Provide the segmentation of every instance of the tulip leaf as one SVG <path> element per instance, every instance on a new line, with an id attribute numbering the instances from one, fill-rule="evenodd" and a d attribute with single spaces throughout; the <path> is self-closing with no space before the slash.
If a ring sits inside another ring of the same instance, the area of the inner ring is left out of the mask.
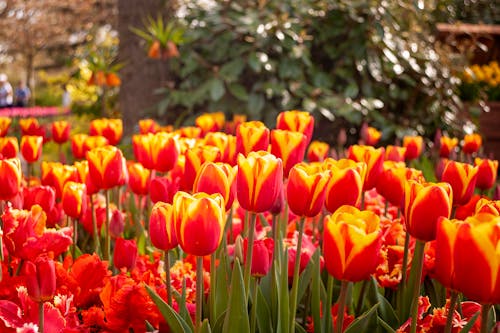
<path id="1" fill-rule="evenodd" d="M 319 265 L 320 264 L 313 259 L 311 259 L 305 269 L 300 275 L 299 280 L 297 303 L 298 304 L 300 304 L 300 301 L 303 297 L 307 289 L 310 284 L 314 268 L 315 265 Z M 319 249 L 315 250 L 319 252 Z"/>
<path id="2" fill-rule="evenodd" d="M 208 321 L 208 319 L 204 319 L 202 323 L 200 332 L 203 333 L 210 333 L 212 332 L 211 329 L 210 325 Z"/>
<path id="3" fill-rule="evenodd" d="M 155 330 L 155 328 L 150 324 L 152 323 L 148 323 L 150 322 L 146 320 L 145 323 L 147 332 L 154 332 Z"/>
<path id="4" fill-rule="evenodd" d="M 257 310 L 257 323 L 260 333 L 273 333 L 272 320 L 270 310 L 267 302 L 261 290 L 260 286 L 257 286 L 258 290 L 257 291 L 257 305 L 258 303 Z"/>
<path id="5" fill-rule="evenodd" d="M 182 284 L 182 295 L 180 295 L 173 287 L 172 290 L 173 292 L 179 307 L 179 314 L 187 323 L 191 328 L 194 332 L 194 326 L 193 322 L 186 305 L 186 279 L 183 279 Z"/>
<path id="6" fill-rule="evenodd" d="M 219 317 L 218 317 L 213 326 L 213 330 L 211 330 L 215 333 L 222 333 L 223 329 L 223 327 L 227 311 L 228 310 L 224 310 Z"/>
<path id="7" fill-rule="evenodd" d="M 470 331 L 474 325 L 478 318 L 481 313 L 481 311 L 477 311 L 470 319 L 466 325 L 460 330 L 460 333 L 466 333 L 470 332 Z"/>
<path id="8" fill-rule="evenodd" d="M 216 311 L 214 314 L 214 318 L 219 318 L 220 314 L 227 308 L 229 295 L 228 294 L 228 290 L 227 286 L 229 285 L 227 267 L 227 256 L 221 254 L 219 264 L 216 270 L 215 290 L 216 294 L 215 300 L 216 304 Z"/>
<path id="9" fill-rule="evenodd" d="M 312 295 L 311 300 L 311 309 L 314 327 L 317 332 L 322 332 L 324 328 L 321 324 L 322 324 L 321 317 L 321 285 L 322 285 L 320 268 L 319 261 L 319 252 L 315 252 L 313 256 L 313 260 L 318 263 L 313 267 L 313 272 L 311 288 Z"/>
<path id="10" fill-rule="evenodd" d="M 187 323 L 180 317 L 178 313 L 161 298 L 152 288 L 145 284 L 145 287 L 148 293 L 158 308 L 158 309 L 166 321 L 169 326 L 171 333 L 188 333 L 193 332 Z"/>
<path id="11" fill-rule="evenodd" d="M 213 78 L 210 82 L 210 96 L 213 101 L 217 101 L 223 96 L 225 92 L 225 88 L 224 83 L 223 81 L 217 78 Z"/>
<path id="12" fill-rule="evenodd" d="M 429 297 L 431 304 L 436 307 L 444 307 L 446 302 L 446 288 L 436 280 L 434 279 L 425 279 L 424 284 L 424 288 L 425 286 L 426 293 Z"/>
<path id="13" fill-rule="evenodd" d="M 377 283 L 373 275 L 369 281 L 368 300 L 369 298 L 370 302 L 369 306 L 373 306 L 378 304 L 378 313 L 381 318 L 392 327 L 396 327 L 399 323 L 399 319 L 395 311 L 390 303 L 379 291 L 377 287 Z"/>
<path id="14" fill-rule="evenodd" d="M 354 320 L 344 332 L 345 333 L 370 332 L 373 332 L 377 326 L 377 309 L 379 304 L 375 304 L 372 308 Z"/>
<path id="15" fill-rule="evenodd" d="M 250 329 L 247 305 L 247 300 L 244 286 L 243 277 L 240 264 L 238 259 L 236 259 L 233 270 L 229 295 L 229 303 L 223 327 L 223 333 L 237 332 L 240 333 L 249 333 Z"/>
<path id="16" fill-rule="evenodd" d="M 279 276 L 281 277 L 280 282 L 278 298 L 278 305 L 277 332 L 288 333 L 289 331 L 289 301 L 288 278 L 288 264 L 287 266 L 288 251 L 289 250 L 285 249 L 282 259 L 281 271 Z"/>
<path id="17" fill-rule="evenodd" d="M 385 322 L 382 318 L 378 317 L 378 322 L 379 326 L 386 330 L 384 331 L 390 333 L 394 333 L 396 332 L 389 324 Z"/>

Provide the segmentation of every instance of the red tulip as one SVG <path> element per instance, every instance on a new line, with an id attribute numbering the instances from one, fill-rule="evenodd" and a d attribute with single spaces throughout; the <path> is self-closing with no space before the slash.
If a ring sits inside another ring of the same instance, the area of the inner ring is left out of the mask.
<path id="1" fill-rule="evenodd" d="M 308 148 L 307 153 L 307 159 L 311 162 L 321 162 L 325 160 L 328 156 L 330 148 L 330 147 L 327 143 L 318 141 L 312 141 Z"/>
<path id="2" fill-rule="evenodd" d="M 480 135 L 475 133 L 473 134 L 469 134 L 465 135 L 462 149 L 465 154 L 472 154 L 478 152 L 479 149 L 482 145 L 482 139 Z"/>
<path id="3" fill-rule="evenodd" d="M 296 215 L 301 216 L 313 217 L 319 214 L 324 203 L 325 197 L 326 184 L 328 180 L 329 172 L 321 170 L 321 164 L 317 167 L 303 163 L 299 163 L 290 170 L 287 186 L 287 199 L 290 210 Z"/>
<path id="4" fill-rule="evenodd" d="M 440 157 L 447 158 L 449 158 L 450 154 L 455 148 L 458 144 L 458 139 L 456 138 L 450 138 L 445 136 L 441 136 L 440 141 L 439 153 Z"/>
<path id="5" fill-rule="evenodd" d="M 62 144 L 68 141 L 70 132 L 70 126 L 69 122 L 62 120 L 60 121 L 56 121 L 52 123 L 52 137 L 55 142 L 59 144 Z"/>
<path id="6" fill-rule="evenodd" d="M 157 202 L 152 209 L 149 224 L 151 243 L 157 248 L 161 250 L 166 251 L 177 247 L 178 243 L 175 232 L 175 228 L 173 210 L 173 206 L 170 204 L 162 202 Z"/>
<path id="7" fill-rule="evenodd" d="M 0 117 L 0 137 L 4 137 L 6 136 L 9 129 L 10 125 L 12 121 L 11 118 L 7 117 Z"/>
<path id="8" fill-rule="evenodd" d="M 62 203 L 65 214 L 72 218 L 77 219 L 81 218 L 86 209 L 87 197 L 86 188 L 85 184 L 74 182 L 69 180 L 64 186 L 62 197 Z"/>
<path id="9" fill-rule="evenodd" d="M 327 159 L 324 163 L 326 168 L 330 171 L 330 176 L 326 188 L 325 207 L 330 213 L 334 213 L 340 206 L 347 205 L 357 206 L 360 204 L 363 186 L 366 173 L 366 162 L 357 162 L 347 159 L 343 159 L 336 161 L 332 159 Z"/>
<path id="10" fill-rule="evenodd" d="M 478 168 L 468 164 L 453 161 L 449 161 L 445 167 L 442 174 L 441 181 L 449 183 L 453 190 L 453 205 L 462 205 L 468 202 L 472 197 L 476 182 Z"/>
<path id="11" fill-rule="evenodd" d="M 135 240 L 126 240 L 122 238 L 117 238 L 116 240 L 113 258 L 113 262 L 114 266 L 118 269 L 126 268 L 128 270 L 134 268 L 137 260 L 138 252 L 137 245 Z"/>
<path id="12" fill-rule="evenodd" d="M 87 160 L 89 164 L 89 175 L 92 183 L 102 189 L 109 189 L 124 184 L 127 178 L 125 162 L 121 150 L 113 146 L 107 146 L 95 148 L 87 153 Z"/>
<path id="13" fill-rule="evenodd" d="M 54 207 L 56 199 L 55 190 L 51 186 L 47 186 L 39 185 L 40 186 L 29 187 L 23 188 L 23 195 L 24 199 L 23 208 L 26 210 L 30 210 L 32 206 L 36 204 L 42 207 L 42 208 L 48 216 Z"/>
<path id="14" fill-rule="evenodd" d="M 254 241 L 253 248 L 253 252 L 251 268 L 251 275 L 255 277 L 262 277 L 268 274 L 273 260 L 274 242 L 272 238 L 262 238 Z M 243 257 L 245 260 L 247 256 L 248 240 L 245 238 L 243 242 Z M 242 264 L 245 264 L 244 260 Z"/>
<path id="15" fill-rule="evenodd" d="M 145 195 L 149 193 L 150 187 L 150 181 L 151 171 L 143 167 L 143 165 L 139 163 L 128 163 L 128 169 L 129 179 L 128 184 L 132 192 L 139 195 Z"/>
<path id="16" fill-rule="evenodd" d="M 56 273 L 55 264 L 53 260 L 45 256 L 40 256 L 33 261 L 26 261 L 24 268 L 24 272 L 28 294 L 35 302 L 45 302 L 52 299 L 56 291 Z"/>
<path id="17" fill-rule="evenodd" d="M 95 135 L 103 136 L 107 139 L 110 145 L 117 145 L 120 141 L 122 137 L 123 133 L 123 125 L 121 119 L 114 119 L 102 118 L 100 119 L 96 119 L 91 121 L 89 134 L 92 136 L 97 136 Z"/>
<path id="18" fill-rule="evenodd" d="M 206 162 L 201 167 L 196 177 L 193 187 L 193 192 L 204 192 L 208 194 L 212 194 L 217 193 L 221 194 L 224 199 L 226 210 L 229 210 L 232 206 L 234 199 L 236 188 L 236 169 L 227 164 L 222 163 Z"/>
<path id="19" fill-rule="evenodd" d="M 420 136 L 405 136 L 403 139 L 403 145 L 406 149 L 405 158 L 407 160 L 411 160 L 416 159 L 421 155 L 423 148 L 423 138 Z"/>
<path id="20" fill-rule="evenodd" d="M 179 190 L 179 179 L 177 178 L 173 179 L 173 178 L 169 176 L 167 177 L 157 177 L 152 180 L 150 184 L 150 198 L 153 203 L 162 202 L 168 203 L 172 203 L 174 194 Z"/>
<path id="21" fill-rule="evenodd" d="M 25 136 L 27 135 L 21 137 L 21 153 L 23 157 L 28 163 L 32 163 L 37 161 L 40 157 L 42 153 L 43 137 L 41 136 Z"/>
<path id="22" fill-rule="evenodd" d="M 303 161 L 306 147 L 308 143 L 305 135 L 299 132 L 295 132 L 283 130 L 271 130 L 271 153 L 282 160 L 284 171 L 284 175 L 287 176 L 293 166 Z"/>
<path id="23" fill-rule="evenodd" d="M 375 187 L 377 183 L 379 175 L 383 172 L 384 152 L 385 154 L 384 148 L 380 148 L 376 149 L 370 146 L 353 145 L 349 147 L 348 154 L 348 158 L 353 160 L 357 162 L 365 162 L 367 166 L 367 171 L 366 176 L 363 187 L 363 191 L 369 190 Z"/>
<path id="24" fill-rule="evenodd" d="M 478 169 L 477 174 L 476 187 L 481 190 L 487 190 L 493 187 L 496 182 L 498 170 L 498 160 L 494 160 L 475 158 L 475 165 Z"/>
<path id="25" fill-rule="evenodd" d="M 0 184 L 2 184 L 0 187 L 0 200 L 8 200 L 15 196 L 20 191 L 22 175 L 20 159 L 16 158 L 11 159 L 0 159 Z"/>
<path id="26" fill-rule="evenodd" d="M 404 147 L 395 146 L 391 145 L 386 146 L 385 160 L 388 160 L 396 162 L 404 162 L 405 160 L 406 148 Z"/>
<path id="27" fill-rule="evenodd" d="M 18 156 L 19 148 L 18 141 L 16 137 L 0 137 L 0 158 L 15 158 Z"/>

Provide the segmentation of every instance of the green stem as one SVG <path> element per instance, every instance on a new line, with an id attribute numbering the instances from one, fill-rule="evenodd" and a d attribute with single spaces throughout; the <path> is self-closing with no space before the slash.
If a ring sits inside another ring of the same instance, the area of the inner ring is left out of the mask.
<path id="1" fill-rule="evenodd" d="M 99 255 L 100 249 L 100 235 L 98 231 L 96 217 L 96 212 L 95 214 L 93 195 L 91 195 L 90 198 L 91 207 L 92 215 L 93 232 L 94 238 L 94 252 Z"/>
<path id="2" fill-rule="evenodd" d="M 245 292 L 248 299 L 249 292 L 251 269 L 253 254 L 254 236 L 255 232 L 256 214 L 254 213 L 250 213 L 250 223 L 248 231 L 247 255 L 245 261 L 244 276 L 244 280 Z"/>
<path id="3" fill-rule="evenodd" d="M 44 302 L 40 302 L 38 303 L 39 317 L 39 331 L 40 333 L 44 333 Z"/>
<path id="4" fill-rule="evenodd" d="M 336 324 L 336 328 L 335 332 L 338 333 L 342 333 L 343 322 L 344 318 L 344 312 L 345 306 L 347 302 L 347 293 L 349 286 L 350 282 L 348 281 L 342 280 L 341 282 L 341 286 L 339 298 L 338 302 L 338 308 Z"/>
<path id="5" fill-rule="evenodd" d="M 324 312 L 323 310 L 324 318 L 324 325 L 325 329 L 324 332 L 331 332 L 332 322 L 331 309 L 333 296 L 333 292 L 334 280 L 332 276 L 328 274 L 327 289 L 327 301 L 324 306 Z"/>
<path id="6" fill-rule="evenodd" d="M 105 234 L 104 252 L 103 254 L 104 260 L 110 261 L 110 233 L 109 231 L 110 227 L 110 223 L 109 208 L 110 210 L 109 190 L 105 190 L 106 209 Z M 109 261 L 108 264 L 110 265 Z"/>
<path id="7" fill-rule="evenodd" d="M 417 329 L 418 313 L 418 303 L 420 292 L 421 281 L 423 268 L 423 262 L 425 246 L 425 242 L 416 239 L 416 243 L 415 247 L 413 260 L 412 269 L 416 269 L 416 277 L 415 282 L 413 299 L 412 308 L 412 312 L 411 319 L 412 317 L 411 328 L 410 333 L 416 333 Z"/>
<path id="8" fill-rule="evenodd" d="M 167 301 L 168 305 L 172 306 L 172 297 L 171 282 L 170 267 L 170 263 L 169 250 L 165 250 L 167 251 L 164 251 L 164 268 L 166 275 L 166 281 Z"/>
<path id="9" fill-rule="evenodd" d="M 368 280 L 364 280 L 363 282 L 362 280 L 362 284 L 357 304 L 355 313 L 357 314 L 355 315 L 360 315 L 364 304 L 364 301 L 366 290 L 368 286 Z"/>
<path id="10" fill-rule="evenodd" d="M 73 219 L 73 236 L 72 255 L 72 259 L 75 260 L 76 258 L 76 250 L 78 239 L 78 219 L 74 218 Z"/>
<path id="11" fill-rule="evenodd" d="M 210 296 L 209 294 L 210 300 L 210 321 L 214 323 L 215 323 L 216 319 L 216 286 L 216 252 L 215 252 L 211 254 L 210 267 Z"/>
<path id="12" fill-rule="evenodd" d="M 201 333 L 202 317 L 203 292 L 203 257 L 197 255 L 196 260 L 196 304 L 195 321 L 196 333 Z"/>
<path id="13" fill-rule="evenodd" d="M 405 236 L 404 250 L 402 266 L 402 276 L 399 289 L 399 298 L 398 300 L 399 302 L 400 316 L 403 310 L 404 297 L 407 280 L 408 259 L 409 251 L 410 238 L 410 234 L 406 231 Z"/>
<path id="14" fill-rule="evenodd" d="M 361 196 L 360 210 L 364 210 L 365 208 L 365 191 L 362 191 Z"/>
<path id="15" fill-rule="evenodd" d="M 481 311 L 481 326 L 480 333 L 488 333 L 488 329 L 489 313 L 492 306 L 491 304 L 482 304 Z"/>
<path id="16" fill-rule="evenodd" d="M 251 330 L 249 331 L 252 333 L 256 332 L 256 319 L 257 303 L 257 299 L 258 283 L 257 279 L 251 279 L 253 280 L 252 301 L 252 307 L 250 317 Z"/>
<path id="17" fill-rule="evenodd" d="M 291 292 L 290 305 L 290 327 L 289 331 L 294 332 L 295 324 L 296 310 L 298 299 L 297 301 L 298 293 L 298 289 L 300 270 L 300 263 L 302 243 L 303 234 L 305 217 L 301 217 L 299 224 L 299 231 L 296 250 L 294 270 L 293 276 L 293 280 Z"/>
<path id="18" fill-rule="evenodd" d="M 450 303 L 447 315 L 447 319 L 444 331 L 444 333 L 451 333 L 452 331 L 452 321 L 458 296 L 458 292 L 452 290 L 451 293 Z"/>

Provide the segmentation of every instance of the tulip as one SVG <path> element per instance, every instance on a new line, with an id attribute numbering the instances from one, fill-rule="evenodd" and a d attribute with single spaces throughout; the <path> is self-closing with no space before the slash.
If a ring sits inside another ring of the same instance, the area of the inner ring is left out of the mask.
<path id="1" fill-rule="evenodd" d="M 193 187 L 193 192 L 204 192 L 208 194 L 212 194 L 217 193 L 221 194 L 224 199 L 226 212 L 231 208 L 234 200 L 236 185 L 235 179 L 236 177 L 236 169 L 227 164 L 222 163 L 206 162 L 201 167 L 196 177 Z"/>
<path id="2" fill-rule="evenodd" d="M 222 238 L 225 223 L 224 214 L 224 198 L 219 194 L 208 195 L 202 192 L 192 195 L 181 191 L 176 193 L 173 200 L 174 214 L 174 220 L 177 240 L 183 251 L 189 254 L 197 256 L 204 256 L 213 253 L 219 245 Z"/>
<path id="3" fill-rule="evenodd" d="M 19 125 L 21 129 L 21 135 L 23 136 L 27 135 L 32 136 L 44 136 L 45 132 L 44 128 L 41 126 L 36 118 L 31 117 L 29 118 L 21 118 L 19 121 Z"/>
<path id="4" fill-rule="evenodd" d="M 420 182 L 424 182 L 424 177 L 421 171 L 411 168 L 406 168 L 405 164 L 401 162 L 386 161 L 384 164 L 384 170 L 380 176 L 377 183 L 377 192 L 383 196 L 392 204 L 398 207 L 401 207 L 403 203 L 405 182 L 408 180 L 414 180 Z"/>
<path id="5" fill-rule="evenodd" d="M 478 168 L 468 164 L 454 161 L 449 161 L 444 168 L 441 179 L 444 182 L 448 182 L 451 186 L 453 190 L 453 205 L 462 205 L 467 203 L 472 197 L 476 182 Z"/>
<path id="6" fill-rule="evenodd" d="M 159 131 L 159 126 L 157 122 L 155 120 L 151 119 L 142 119 L 138 122 L 140 134 L 144 135 L 150 133 L 154 134 Z"/>
<path id="7" fill-rule="evenodd" d="M 74 182 L 69 180 L 64 186 L 62 197 L 62 203 L 65 214 L 74 219 L 79 219 L 82 215 L 86 208 L 86 188 L 85 184 Z"/>
<path id="8" fill-rule="evenodd" d="M 376 129 L 377 128 L 367 126 L 365 130 L 361 133 L 364 143 L 369 146 L 373 146 L 377 145 L 380 140 L 382 136 L 382 133 Z"/>
<path id="9" fill-rule="evenodd" d="M 77 134 L 72 136 L 71 143 L 72 152 L 75 159 L 81 159 L 85 158 L 84 142 L 85 142 L 88 137 L 88 135 L 84 134 Z"/>
<path id="10" fill-rule="evenodd" d="M 406 149 L 405 147 L 393 146 L 394 145 L 389 145 L 386 147 L 385 160 L 388 160 L 396 162 L 403 162 L 405 161 Z"/>
<path id="11" fill-rule="evenodd" d="M 251 266 L 251 275 L 255 277 L 260 278 L 267 275 L 271 267 L 273 259 L 274 246 L 274 242 L 272 238 L 265 238 L 261 239 L 255 240 L 253 248 L 253 258 Z M 248 240 L 245 238 L 243 242 L 243 258 L 247 258 L 246 257 L 248 246 Z"/>
<path id="12" fill-rule="evenodd" d="M 492 188 L 495 184 L 497 178 L 498 168 L 498 160 L 493 160 L 476 158 L 474 163 L 478 170 L 477 172 L 476 187 L 479 189 L 484 191 Z"/>
<path id="13" fill-rule="evenodd" d="M 316 167 L 303 163 L 299 163 L 292 168 L 289 175 L 287 187 L 287 197 L 289 208 L 295 215 L 302 216 L 313 217 L 319 214 L 324 203 L 325 197 L 326 184 L 328 180 L 329 172 L 320 170 Z"/>
<path id="14" fill-rule="evenodd" d="M 128 166 L 129 181 L 128 184 L 132 192 L 138 195 L 146 195 L 149 193 L 150 185 L 150 181 L 151 171 L 143 167 L 143 165 L 139 163 L 129 163 Z"/>
<path id="15" fill-rule="evenodd" d="M 17 195 L 21 187 L 21 181 L 22 177 L 21 164 L 19 158 L 13 158 L 11 159 L 0 159 L 0 200 L 8 200 L 12 198 Z"/>
<path id="16" fill-rule="evenodd" d="M 123 238 L 117 238 L 116 240 L 113 258 L 113 262 L 114 266 L 118 269 L 127 268 L 125 269 L 130 270 L 134 268 L 136 263 L 138 254 L 138 250 L 137 245 L 135 240 L 126 240 Z"/>
<path id="17" fill-rule="evenodd" d="M 28 294 L 35 302 L 45 302 L 51 300 L 56 292 L 56 277 L 55 264 L 53 260 L 45 256 L 38 256 L 33 263 L 33 261 L 25 261 L 24 272 Z"/>
<path id="18" fill-rule="evenodd" d="M 41 168 L 42 169 L 41 176 L 41 181 L 42 185 L 50 186 L 54 188 L 56 196 L 56 200 L 61 198 L 65 183 L 69 181 L 78 181 L 78 172 L 75 166 L 68 165 L 64 165 L 58 162 L 48 162 L 42 161 Z"/>
<path id="19" fill-rule="evenodd" d="M 325 160 L 328 156 L 330 148 L 330 147 L 327 143 L 319 141 L 312 141 L 308 148 L 307 153 L 307 159 L 311 162 L 321 162 Z"/>
<path id="20" fill-rule="evenodd" d="M 363 191 L 369 190 L 375 187 L 377 183 L 379 175 L 382 173 L 383 169 L 384 153 L 385 153 L 384 148 L 380 148 L 376 149 L 370 146 L 353 145 L 349 147 L 348 154 L 348 158 L 353 160 L 357 162 L 365 162 L 367 166 L 366 177 L 363 186 Z"/>
<path id="21" fill-rule="evenodd" d="M 250 152 L 255 151 L 261 151 L 259 150 L 267 151 L 269 144 L 269 129 L 262 122 L 258 121 L 251 121 L 249 122 L 245 122 L 239 125 L 236 130 L 236 152 L 247 156 Z"/>
<path id="22" fill-rule="evenodd" d="M 16 137 L 0 137 L 0 153 L 1 157 L 0 158 L 16 158 L 18 154 L 19 150 L 19 148 L 18 141 Z"/>
<path id="23" fill-rule="evenodd" d="M 185 127 L 182 127 L 175 131 L 174 134 L 178 135 L 182 138 L 191 138 L 193 139 L 200 138 L 201 134 L 201 128 L 193 126 L 189 126 Z"/>
<path id="24" fill-rule="evenodd" d="M 194 148 L 186 151 L 185 156 L 184 180 L 184 184 L 188 189 L 192 189 L 196 177 L 202 165 L 206 162 L 218 162 L 220 159 L 220 152 L 218 148 L 211 146 L 198 146 Z"/>
<path id="25" fill-rule="evenodd" d="M 157 134 L 137 135 L 133 136 L 133 144 L 134 154 L 139 163 L 140 163 L 146 168 L 150 170 L 155 170 L 161 172 L 166 172 L 172 169 L 177 161 L 180 151 L 180 145 L 176 136 L 162 132 L 156 133 Z"/>
<path id="26" fill-rule="evenodd" d="M 257 213 L 265 212 L 271 208 L 278 197 L 283 185 L 283 170 L 281 160 L 273 155 L 263 151 L 258 152 L 252 152 L 246 157 L 240 154 L 238 158 L 237 187 L 237 195 L 238 201 L 241 207 L 249 211 Z"/>
<path id="27" fill-rule="evenodd" d="M 23 189 L 23 196 L 24 198 L 23 209 L 30 210 L 32 206 L 37 205 L 41 206 L 41 207 L 48 216 L 54 207 L 56 200 L 55 190 L 50 186 L 46 186 L 40 185 L 32 187 Z"/>
<path id="28" fill-rule="evenodd" d="M 297 132 L 304 134 L 306 138 L 306 147 L 311 140 L 314 127 L 314 117 L 308 112 L 294 110 L 291 111 L 285 111 L 280 113 L 277 118 L 276 128 L 280 130 L 286 130 L 290 131 Z"/>
<path id="29" fill-rule="evenodd" d="M 458 139 L 456 138 L 450 138 L 445 136 L 441 136 L 440 141 L 440 145 L 439 156 L 443 158 L 449 158 L 450 154 L 455 148 L 458 144 Z"/>
<path id="30" fill-rule="evenodd" d="M 30 136 L 24 135 L 21 139 L 21 153 L 24 159 L 29 163 L 33 163 L 37 161 L 40 157 L 42 153 L 43 137 L 39 136 Z"/>
<path id="31" fill-rule="evenodd" d="M 412 236 L 424 242 L 434 240 L 436 236 L 436 226 L 437 222 L 440 217 L 450 218 L 453 199 L 452 188 L 448 183 L 427 183 L 421 184 L 415 181 L 411 180 L 405 184 L 404 208 L 403 213 L 407 230 Z"/>
<path id="32" fill-rule="evenodd" d="M 149 221 L 149 226 L 151 242 L 155 247 L 161 250 L 166 251 L 177 247 L 178 243 L 175 232 L 173 205 L 163 202 L 157 202 L 152 209 Z"/>
<path id="33" fill-rule="evenodd" d="M 412 160 L 416 159 L 421 155 L 423 148 L 423 138 L 420 136 L 405 136 L 403 139 L 403 145 L 406 149 L 405 158 L 407 160 Z"/>
<path id="34" fill-rule="evenodd" d="M 92 136 L 100 135 L 105 137 L 108 141 L 110 145 L 115 145 L 119 143 L 122 137 L 123 133 L 123 125 L 121 119 L 111 119 L 104 118 L 100 119 L 96 119 L 90 122 L 90 134 Z"/>
<path id="35" fill-rule="evenodd" d="M 477 197 L 477 200 L 475 202 L 474 211 L 468 216 L 471 216 L 475 214 L 485 213 L 497 216 L 500 216 L 500 201 L 498 200 L 491 200 L 486 198 L 482 198 L 478 195 L 473 197 Z"/>
<path id="36" fill-rule="evenodd" d="M 119 185 L 123 185 L 126 179 L 126 171 L 125 160 L 123 157 L 121 150 L 114 146 L 96 147 L 87 153 L 87 159 L 89 166 L 89 176 L 93 183 L 103 189 L 109 189 Z"/>
<path id="37" fill-rule="evenodd" d="M 84 156 L 86 156 L 87 152 L 95 148 L 99 147 L 103 147 L 109 144 L 109 141 L 103 136 L 97 135 L 95 136 L 90 136 L 86 137 L 84 142 L 83 143 L 83 148 Z"/>
<path id="38" fill-rule="evenodd" d="M 172 179 L 174 178 L 170 177 L 157 177 L 151 180 L 149 195 L 150 193 L 150 198 L 153 203 L 162 202 L 168 203 L 172 203 L 174 194 L 179 190 L 179 178 Z"/>
<path id="39" fill-rule="evenodd" d="M 465 154 L 472 154 L 478 152 L 479 149 L 482 145 L 482 138 L 479 134 L 473 133 L 475 134 L 468 134 L 464 136 L 463 146 L 462 149 Z"/>
<path id="40" fill-rule="evenodd" d="M 216 112 L 212 113 L 205 113 L 197 117 L 195 121 L 196 126 L 200 128 L 202 132 L 202 137 L 209 132 L 216 132 L 220 130 L 224 127 L 225 120 L 225 116 L 223 112 Z"/>
<path id="41" fill-rule="evenodd" d="M 336 161 L 328 158 L 325 162 L 325 166 L 330 172 L 330 176 L 326 186 L 325 207 L 330 213 L 334 213 L 341 206 L 346 205 L 359 206 L 361 199 L 363 185 L 366 173 L 366 162 L 357 162 L 347 159 L 343 159 Z"/>
<path id="42" fill-rule="evenodd" d="M 70 132 L 70 126 L 69 122 L 63 120 L 61 121 L 56 121 L 52 123 L 52 137 L 55 142 L 59 144 L 62 144 L 68 141 Z"/>
<path id="43" fill-rule="evenodd" d="M 306 148 L 308 143 L 305 135 L 299 132 L 295 132 L 284 130 L 277 130 L 271 130 L 271 153 L 282 159 L 284 174 L 286 177 L 292 167 L 303 160 Z"/>
<path id="44" fill-rule="evenodd" d="M 4 137 L 6 136 L 12 121 L 11 118 L 2 116 L 1 118 L 0 116 L 0 137 Z"/>
<path id="45" fill-rule="evenodd" d="M 236 137 L 231 135 L 226 134 L 221 132 L 209 132 L 205 137 L 205 144 L 208 145 L 217 147 L 221 153 L 221 161 L 229 164 L 233 166 L 236 164 Z"/>

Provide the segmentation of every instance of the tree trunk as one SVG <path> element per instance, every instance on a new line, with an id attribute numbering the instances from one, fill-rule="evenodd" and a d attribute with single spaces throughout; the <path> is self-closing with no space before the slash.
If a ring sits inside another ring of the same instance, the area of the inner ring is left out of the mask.
<path id="1" fill-rule="evenodd" d="M 122 83 L 120 88 L 119 103 L 123 118 L 125 135 L 129 135 L 134 132 L 137 132 L 137 123 L 141 118 L 150 117 L 156 112 L 158 102 L 162 99 L 162 96 L 154 93 L 155 90 L 161 87 L 162 78 L 164 79 L 165 73 L 160 73 L 158 60 L 148 58 L 145 42 L 131 31 L 129 27 L 135 27 L 143 30 L 145 20 L 149 15 L 153 18 L 167 10 L 164 1 L 152 0 L 118 0 L 118 29 L 120 41 L 118 59 L 125 65 L 120 72 Z"/>

